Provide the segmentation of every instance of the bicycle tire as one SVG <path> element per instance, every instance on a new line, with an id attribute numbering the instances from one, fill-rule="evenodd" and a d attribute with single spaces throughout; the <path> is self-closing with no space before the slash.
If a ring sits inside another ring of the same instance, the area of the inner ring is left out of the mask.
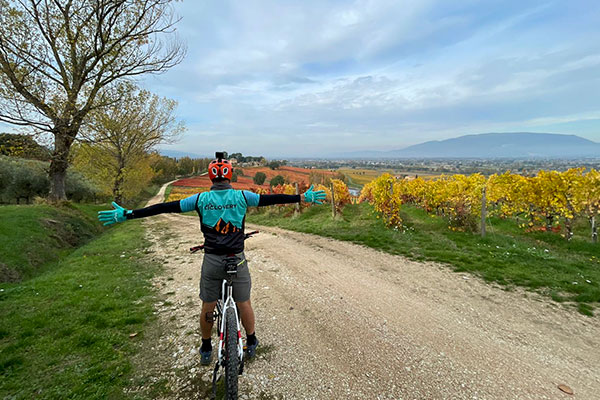
<path id="1" fill-rule="evenodd" d="M 226 388 L 226 400 L 237 400 L 238 396 L 238 382 L 239 364 L 240 362 L 238 352 L 238 341 L 237 322 L 235 313 L 233 309 L 228 308 L 225 315 L 226 321 L 226 364 L 225 368 Z"/>

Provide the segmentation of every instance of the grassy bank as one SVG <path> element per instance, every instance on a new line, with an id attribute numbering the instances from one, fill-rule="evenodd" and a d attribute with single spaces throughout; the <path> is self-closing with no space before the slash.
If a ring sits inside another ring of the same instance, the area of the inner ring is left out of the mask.
<path id="1" fill-rule="evenodd" d="M 128 375 L 132 369 L 130 359 L 138 350 L 136 343 L 142 338 L 152 316 L 153 293 L 149 281 L 158 268 L 139 258 L 148 244 L 143 238 L 143 229 L 139 221 L 133 221 L 114 227 L 76 250 L 66 248 L 54 251 L 46 245 L 55 240 L 53 230 L 40 231 L 33 221 L 48 218 L 48 211 L 52 218 L 71 222 L 74 233 L 87 231 L 88 218 L 94 220 L 96 210 L 107 206 L 82 206 L 63 215 L 62 211 L 39 206 L 24 215 L 28 208 L 21 206 L 16 210 L 0 209 L 23 224 L 19 235 L 27 243 L 21 243 L 13 237 L 10 249 L 2 247 L 2 260 L 12 260 L 16 266 L 27 252 L 27 246 L 34 252 L 42 248 L 46 251 L 39 257 L 55 257 L 56 261 L 46 262 L 36 276 L 20 283 L 0 283 L 0 398 L 23 399 L 39 398 L 50 399 L 78 398 L 83 399 L 126 398 L 122 390 L 128 383 Z"/>
<path id="2" fill-rule="evenodd" d="M 95 213 L 103 207 L 94 205 L 66 205 L 59 207 L 43 205 L 0 206 L 0 273 L 0 282 L 14 282 L 33 277 L 43 271 L 45 267 L 64 256 L 77 247 L 88 241 L 101 231 L 101 225 L 97 223 Z"/>
<path id="3" fill-rule="evenodd" d="M 170 195 L 173 188 L 173 185 L 171 184 L 167 186 L 165 190 L 164 199 L 163 201 L 166 202 L 168 199 Z"/>
<path id="4" fill-rule="evenodd" d="M 386 228 L 382 220 L 377 218 L 368 204 L 346 205 L 343 215 L 333 220 L 329 206 L 312 207 L 296 218 L 291 218 L 285 208 L 281 213 L 272 210 L 248 216 L 248 223 L 268 225 L 350 241 L 416 260 L 429 260 L 449 264 L 457 271 L 464 271 L 476 274 L 486 280 L 504 285 L 509 289 L 514 286 L 520 286 L 546 294 L 557 301 L 574 303 L 583 314 L 591 315 L 600 301 L 600 246 L 576 238 L 569 242 L 558 235 L 544 232 L 524 233 L 514 221 L 491 219 L 487 237 L 482 238 L 477 234 L 450 231 L 444 219 L 430 216 L 421 210 L 403 205 L 402 215 L 404 227 L 397 230 Z"/>

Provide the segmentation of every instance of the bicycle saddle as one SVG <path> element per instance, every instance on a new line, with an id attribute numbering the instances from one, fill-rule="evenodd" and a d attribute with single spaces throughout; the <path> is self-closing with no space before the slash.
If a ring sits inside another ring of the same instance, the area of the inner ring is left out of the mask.
<path id="1" fill-rule="evenodd" d="M 245 262 L 245 259 L 241 259 L 240 257 L 233 255 L 231 255 L 224 258 L 223 263 L 225 269 L 228 274 L 233 274 L 237 273 L 237 268 Z"/>

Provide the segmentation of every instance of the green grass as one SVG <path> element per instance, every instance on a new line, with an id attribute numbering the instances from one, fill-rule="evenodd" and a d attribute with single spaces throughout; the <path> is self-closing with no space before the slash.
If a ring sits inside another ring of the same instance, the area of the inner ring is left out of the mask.
<path id="1" fill-rule="evenodd" d="M 139 221 L 131 221 L 115 227 L 58 261 L 45 264 L 42 273 L 22 283 L 0 283 L 0 398 L 21 399 L 83 399 L 128 398 L 122 393 L 132 370 L 131 357 L 140 350 L 136 343 L 142 339 L 152 317 L 153 294 L 149 281 L 158 267 L 140 259 L 140 252 L 148 245 L 143 236 L 143 229 Z M 32 231 L 29 246 L 45 240 L 34 225 L 21 232 Z M 90 215 L 95 215 L 95 206 L 76 206 Z M 36 217 L 46 218 L 47 208 L 41 207 Z M 130 338 L 128 334 L 138 332 L 136 337 Z M 13 214 L 20 215 L 21 210 L 13 210 Z M 55 210 L 54 216 L 61 214 L 62 210 Z M 20 255 L 12 254 L 15 261 Z"/>
<path id="2" fill-rule="evenodd" d="M 59 207 L 44 205 L 14 205 L 0 206 L 0 272 L 0 282 L 17 281 L 33 277 L 43 271 L 52 261 L 56 261 L 67 254 L 75 248 L 88 241 L 102 230 L 101 225 L 97 223 L 96 212 L 107 206 L 85 205 L 71 205 L 67 203 Z"/>
<path id="3" fill-rule="evenodd" d="M 169 197 L 170 194 L 173 188 L 173 185 L 171 184 L 166 187 L 164 197 L 163 202 L 166 202 Z"/>
<path id="4" fill-rule="evenodd" d="M 249 223 L 277 226 L 287 229 L 316 234 L 357 243 L 420 261 L 427 260 L 450 264 L 455 271 L 474 273 L 489 282 L 494 282 L 508 287 L 519 286 L 545 294 L 558 301 L 574 302 L 583 314 L 590 315 L 600 301 L 600 246 L 585 239 L 587 226 L 580 225 L 573 240 L 567 241 L 558 234 L 541 232 L 525 233 L 517 225 L 515 221 L 492 218 L 488 227 L 488 234 L 484 239 L 479 234 L 450 231 L 444 218 L 428 216 L 423 210 L 403 205 L 402 214 L 404 226 L 396 230 L 387 228 L 381 219 L 377 218 L 368 204 L 347 205 L 341 217 L 332 220 L 330 207 L 312 207 L 296 218 L 291 218 L 285 208 L 279 213 L 272 211 L 251 214 L 248 218 Z"/>

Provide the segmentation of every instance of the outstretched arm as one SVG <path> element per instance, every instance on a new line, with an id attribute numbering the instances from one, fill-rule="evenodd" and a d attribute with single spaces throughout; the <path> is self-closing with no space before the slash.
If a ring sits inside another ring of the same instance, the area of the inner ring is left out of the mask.
<path id="1" fill-rule="evenodd" d="M 280 204 L 298 203 L 302 201 L 318 204 L 322 204 L 322 200 L 324 200 L 326 196 L 324 191 L 313 191 L 313 186 L 311 186 L 309 190 L 303 194 L 299 195 L 273 194 L 267 195 L 268 194 L 260 195 L 252 192 L 246 191 L 243 192 L 249 206 L 257 206 L 259 207 Z"/>
<path id="2" fill-rule="evenodd" d="M 299 195 L 273 194 L 266 194 L 262 195 L 259 195 L 259 200 L 257 206 L 259 207 L 280 204 L 300 203 L 302 197 Z"/>
<path id="3" fill-rule="evenodd" d="M 126 214 L 127 219 L 142 218 L 151 216 L 163 213 L 178 213 L 182 212 L 180 205 L 180 201 L 171 201 L 173 202 L 160 203 L 147 207 L 139 209 L 133 210 L 130 213 Z"/>
<path id="4" fill-rule="evenodd" d="M 189 211 L 194 209 L 195 202 L 197 198 L 197 195 L 195 195 L 183 200 L 156 204 L 148 207 L 132 210 L 128 210 L 122 207 L 115 202 L 112 202 L 113 210 L 102 211 L 98 212 L 98 219 L 106 225 L 110 225 L 118 222 L 122 222 L 128 219 L 142 218 L 164 213 L 180 213 L 185 211 Z"/>

